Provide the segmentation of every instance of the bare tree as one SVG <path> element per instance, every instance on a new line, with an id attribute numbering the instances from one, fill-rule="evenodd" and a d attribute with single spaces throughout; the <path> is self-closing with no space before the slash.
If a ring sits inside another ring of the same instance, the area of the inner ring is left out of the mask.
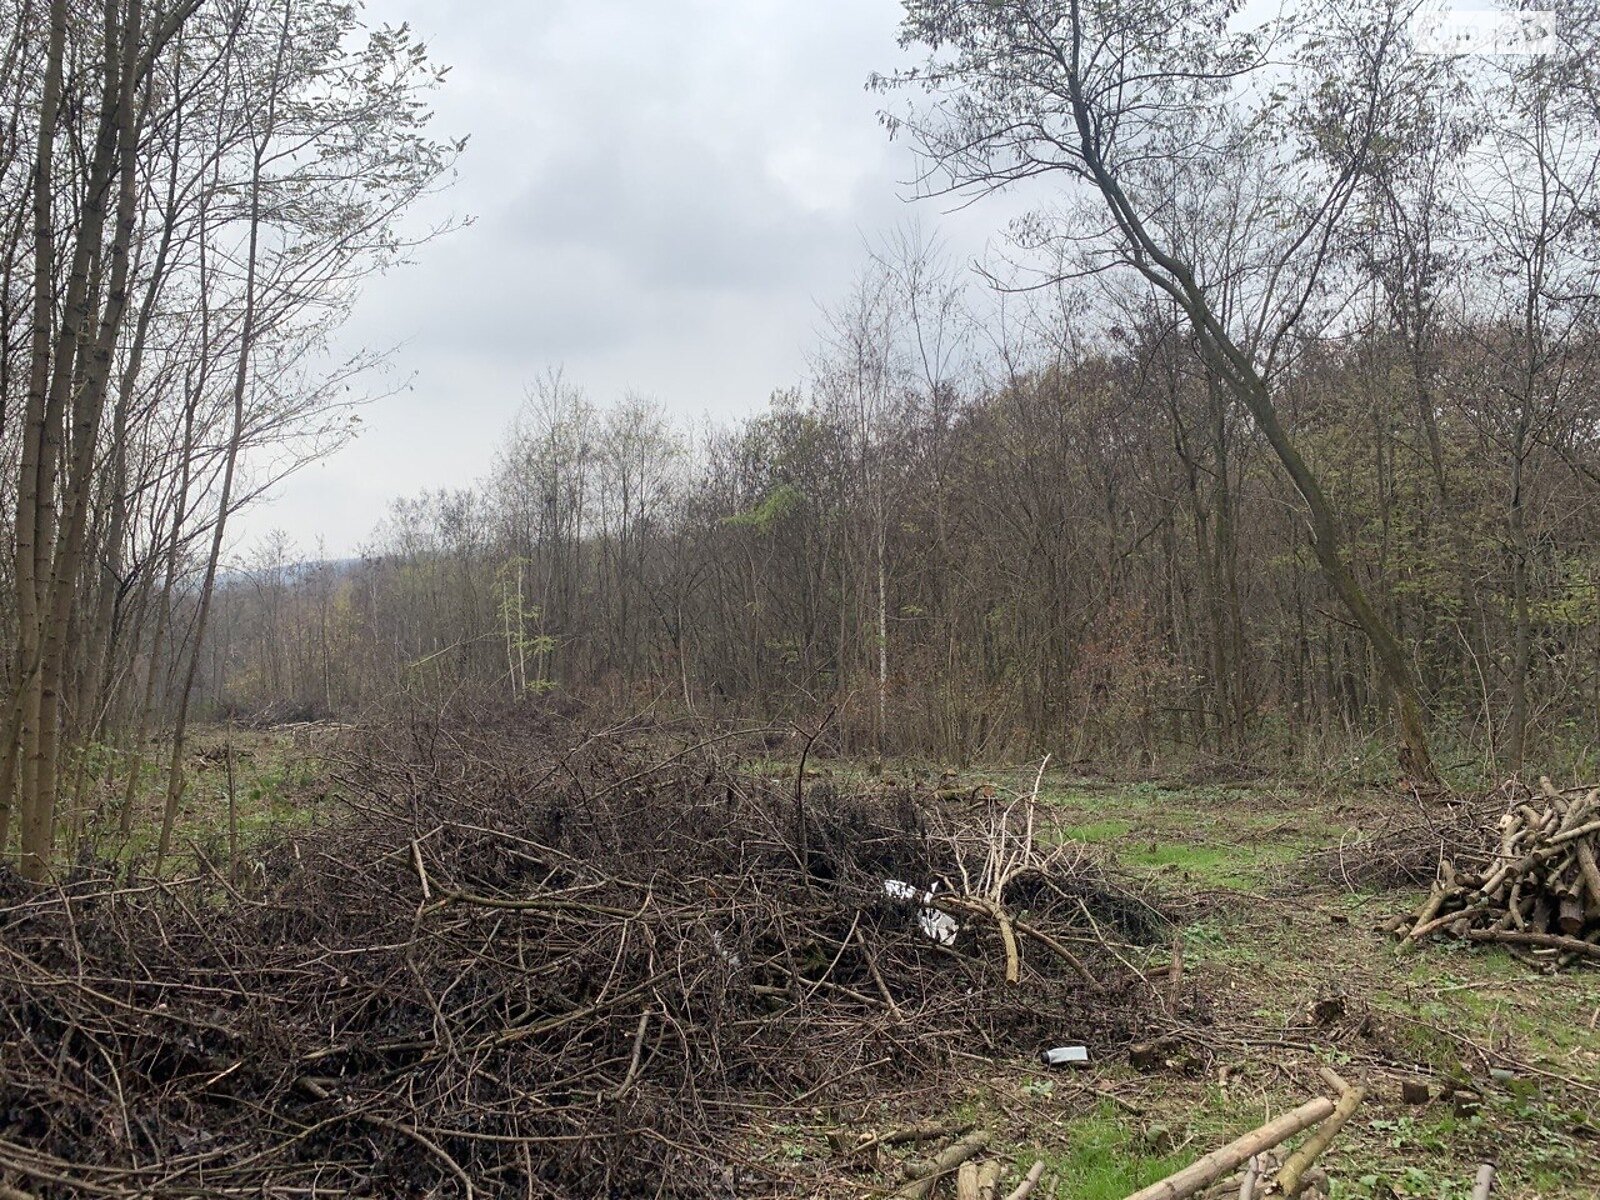
<path id="1" fill-rule="evenodd" d="M 1294 56 L 1293 108 L 1259 79 L 1268 64 L 1263 48 L 1275 29 L 1229 34 L 1230 4 L 1216 0 L 1095 2 L 1091 0 L 972 0 L 965 2 L 908 0 L 902 41 L 931 48 L 929 64 L 886 81 L 886 86 L 927 88 L 939 101 L 900 122 L 931 162 L 929 181 L 957 190 L 991 191 L 1055 173 L 1087 186 L 1102 199 L 1106 223 L 1087 232 L 1102 268 L 1113 263 L 1136 271 L 1181 308 L 1206 362 L 1250 414 L 1304 501 L 1313 550 L 1332 588 L 1370 643 L 1397 702 L 1402 765 L 1418 780 L 1436 780 L 1422 706 L 1406 651 L 1357 581 L 1334 504 L 1283 420 L 1272 382 L 1327 279 L 1341 227 L 1370 163 L 1373 146 L 1391 124 L 1390 99 L 1409 68 L 1403 6 L 1387 3 L 1328 6 L 1313 13 L 1328 29 L 1307 28 Z M 1253 249 L 1253 304 L 1232 313 L 1217 304 L 1216 286 L 1182 250 L 1171 223 L 1176 188 L 1194 172 L 1260 176 L 1269 161 L 1263 205 L 1275 217 Z M 1299 152 L 1314 141 L 1318 157 Z"/>

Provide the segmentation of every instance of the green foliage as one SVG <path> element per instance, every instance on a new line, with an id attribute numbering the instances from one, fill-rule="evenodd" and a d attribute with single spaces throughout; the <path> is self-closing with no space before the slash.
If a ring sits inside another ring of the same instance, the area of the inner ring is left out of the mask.
<path id="1" fill-rule="evenodd" d="M 722 518 L 724 525 L 737 528 L 748 528 L 764 535 L 770 533 L 776 524 L 801 508 L 805 501 L 805 495 L 799 488 L 787 483 L 780 483 L 774 487 L 758 505 L 746 511 Z"/>
<path id="2" fill-rule="evenodd" d="M 1535 600 L 1531 607 L 1534 620 L 1551 625 L 1578 628 L 1589 626 L 1600 620 L 1600 591 L 1586 564 L 1572 555 L 1562 555 L 1559 564 L 1559 594 L 1540 600 Z"/>
<path id="3" fill-rule="evenodd" d="M 97 782 L 106 778 L 120 767 L 123 756 L 121 750 L 116 746 L 100 741 L 94 741 L 78 747 L 74 749 L 73 769 L 83 769 L 89 782 Z"/>
<path id="4" fill-rule="evenodd" d="M 1139 1132 L 1126 1123 L 1108 1103 L 1103 1103 L 1089 1114 L 1071 1121 L 1066 1130 L 1066 1151 L 1048 1160 L 1048 1173 L 1058 1181 L 1058 1200 L 1119 1200 L 1189 1164 L 1193 1156 L 1184 1153 L 1158 1152 Z"/>
<path id="5" fill-rule="evenodd" d="M 1452 1200 L 1469 1200 L 1472 1181 L 1441 1173 L 1432 1168 L 1410 1163 L 1392 1172 L 1363 1174 L 1352 1183 L 1342 1180 L 1332 1180 L 1331 1200 Z"/>
<path id="6" fill-rule="evenodd" d="M 1082 842 L 1102 842 L 1117 839 L 1128 833 L 1133 827 L 1130 821 L 1114 818 L 1087 823 L 1062 826 L 1058 832 L 1064 838 Z"/>
<path id="7" fill-rule="evenodd" d="M 542 678 L 529 680 L 521 678 L 521 667 L 529 658 L 534 660 L 553 651 L 557 644 L 555 637 L 529 629 L 538 623 L 542 612 L 539 606 L 530 602 L 524 595 L 524 574 L 532 565 L 530 560 L 520 556 L 511 558 L 496 571 L 496 579 L 499 601 L 497 613 L 505 640 L 509 668 L 517 672 L 518 685 L 534 691 L 546 691 L 555 687 L 554 681 Z"/>

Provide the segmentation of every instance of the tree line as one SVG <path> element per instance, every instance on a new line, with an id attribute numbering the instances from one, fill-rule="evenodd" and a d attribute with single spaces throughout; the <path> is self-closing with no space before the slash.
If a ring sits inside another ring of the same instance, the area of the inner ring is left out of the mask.
<path id="1" fill-rule="evenodd" d="M 1526 54 L 1451 57 L 1424 43 L 1413 3 L 1302 4 L 1287 20 L 1245 29 L 1223 3 L 907 0 L 901 41 L 924 62 L 879 80 L 888 128 L 916 150 L 921 193 L 965 200 L 1020 187 L 1047 198 L 1008 230 L 1008 253 L 975 275 L 914 235 L 887 239 L 825 321 L 809 379 L 739 426 L 691 435 L 638 396 L 597 408 L 558 373 L 538 382 L 491 475 L 476 487 L 397 503 L 359 566 L 285 587 L 281 562 L 235 595 L 235 634 L 217 651 L 219 696 L 250 705 L 279 694 L 280 654 L 299 655 L 298 697 L 340 710 L 395 687 L 558 689 L 619 703 L 815 722 L 834 708 L 847 747 L 973 757 L 1041 747 L 1076 758 L 1187 747 L 1239 759 L 1385 741 L 1406 778 L 1432 783 L 1447 769 L 1520 770 L 1529 755 L 1583 755 L 1600 719 L 1600 635 L 1595 548 L 1600 171 L 1595 5 L 1564 5 L 1552 44 Z"/>
<path id="2" fill-rule="evenodd" d="M 1496 57 L 1437 53 L 1403 0 L 1306 1 L 1281 20 L 1248 28 L 1226 0 L 906 0 L 900 35 L 912 67 L 876 79 L 888 132 L 911 148 L 919 195 L 951 204 L 1019 191 L 1032 207 L 976 271 L 913 231 L 882 238 L 820 323 L 808 376 L 734 426 L 690 429 L 641 393 L 598 404 L 557 369 L 542 376 L 480 482 L 395 503 L 358 562 L 313 562 L 278 539 L 239 571 L 222 563 L 229 515 L 344 433 L 343 383 L 366 362 L 331 362 L 325 339 L 366 275 L 405 254 L 402 211 L 446 175 L 458 145 L 429 136 L 425 95 L 441 76 L 407 30 L 363 29 L 353 8 L 279 0 L 11 2 L 5 75 L 2 433 L 16 513 L 0 837 L 35 874 L 60 841 L 127 822 L 140 781 L 160 777 L 166 843 L 184 786 L 184 731 L 192 712 L 351 714 L 398 691 L 435 701 L 472 687 L 518 700 L 550 692 L 611 708 L 823 725 L 846 751 L 977 758 L 1048 749 L 1068 759 L 1202 753 L 1244 763 L 1382 752 L 1407 779 L 1586 760 L 1600 720 L 1600 608 L 1594 528 L 1600 229 L 1600 4 L 1564 4 L 1550 45 Z"/>

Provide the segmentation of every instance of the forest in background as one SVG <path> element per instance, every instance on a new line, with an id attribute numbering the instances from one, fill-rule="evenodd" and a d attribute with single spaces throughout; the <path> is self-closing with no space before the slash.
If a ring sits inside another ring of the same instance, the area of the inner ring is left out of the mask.
<path id="1" fill-rule="evenodd" d="M 1141 763 L 1194 753 L 1242 762 L 1319 764 L 1366 754 L 1388 720 L 1388 695 L 1367 644 L 1321 577 L 1293 491 L 1254 432 L 1199 368 L 1181 330 L 1157 311 L 1025 367 L 985 361 L 982 379 L 922 376 L 915 307 L 898 272 L 875 269 L 838 342 L 863 354 L 826 362 L 806 390 L 780 393 L 760 416 L 730 428 L 691 432 L 641 396 L 599 407 L 557 374 L 539 383 L 481 484 L 397 501 L 358 561 L 306 565 L 282 539 L 269 541 L 222 595 L 208 659 L 208 695 L 239 715 L 348 715 L 401 690 L 441 697 L 464 684 L 499 695 L 572 694 L 612 710 L 813 722 L 835 704 L 846 749 L 976 760 L 1032 754 Z M 1451 766 L 1512 771 L 1524 746 L 1543 763 L 1583 756 L 1600 723 L 1600 569 L 1595 536 L 1594 346 L 1573 344 L 1561 366 L 1571 407 L 1542 411 L 1522 450 L 1496 425 L 1515 335 L 1487 325 L 1450 328 L 1431 344 L 1430 410 L 1421 409 L 1413 355 L 1369 292 L 1359 330 L 1305 347 L 1282 385 L 1283 409 L 1335 500 L 1361 580 L 1406 646 Z"/>
<path id="2" fill-rule="evenodd" d="M 985 759 L 1037 752 L 1122 763 L 1201 754 L 1243 764 L 1365 762 L 1415 781 L 1588 763 L 1600 712 L 1596 546 L 1600 157 L 1595 4 L 1565 5 L 1549 53 L 1461 57 L 1424 45 L 1412 3 L 1311 4 L 1247 30 L 1226 3 L 906 3 L 900 41 L 923 65 L 874 79 L 889 133 L 912 149 L 918 195 L 948 205 L 1023 186 L 1047 199 L 1005 231 L 1005 253 L 975 271 L 914 230 L 879 240 L 850 289 L 824 306 L 811 373 L 748 420 L 719 430 L 683 427 L 643 394 L 597 403 L 557 370 L 532 384 L 523 413 L 476 485 L 397 502 L 358 563 L 304 563 L 314 550 L 269 543 L 237 571 L 225 559 L 229 516 L 348 435 L 347 385 L 370 361 L 330 362 L 327 339 L 369 278 L 433 235 L 402 220 L 410 203 L 446 181 L 461 145 L 430 134 L 426 94 L 445 77 L 408 30 L 363 27 L 356 8 L 257 0 L 6 5 L 3 286 L 3 442 L 13 509 L 0 839 L 35 873 L 65 833 L 121 826 L 158 758 L 164 791 L 163 852 L 185 788 L 185 730 L 192 716 L 357 715 L 386 696 L 555 695 L 614 712 L 792 720 L 854 752 Z"/>
<path id="3" fill-rule="evenodd" d="M 1304 490 L 1183 301 L 1127 264 L 1110 271 L 1081 214 L 1011 230 L 1036 255 L 1004 276 L 976 274 L 912 226 L 871 246 L 854 287 L 823 310 L 810 378 L 730 428 L 690 429 L 641 393 L 598 403 L 556 369 L 537 381 L 480 483 L 396 501 L 359 562 L 304 567 L 280 538 L 263 547 L 227 598 L 210 653 L 210 695 L 231 712 L 349 713 L 398 690 L 474 687 L 512 697 L 557 690 L 618 710 L 814 721 L 836 706 L 844 749 L 973 760 L 1047 751 L 1070 760 L 1140 761 L 1197 753 L 1238 762 L 1353 763 L 1382 745 L 1394 716 L 1394 680 L 1317 549 L 1331 543 L 1394 644 L 1450 767 L 1471 777 L 1521 769 L 1526 756 L 1583 769 L 1600 725 L 1600 569 L 1594 530 L 1600 473 L 1596 93 L 1589 75 L 1505 67 L 1469 77 L 1415 57 L 1383 134 L 1397 141 L 1347 173 L 1337 211 L 1315 210 L 1330 167 L 1307 149 L 1265 178 L 1233 146 L 1225 174 L 1196 177 L 1174 156 L 1152 182 L 1164 234 L 1206 272 L 1205 300 L 1270 382 L 1272 416 L 1329 512 L 1332 529 L 1319 533 Z"/>
<path id="4" fill-rule="evenodd" d="M 380 356 L 334 352 L 362 286 L 434 238 L 415 203 L 449 184 L 464 143 L 434 134 L 429 97 L 449 80 L 411 30 L 372 23 L 361 5 L 292 0 L 0 0 L 0 485 L 11 515 L 0 567 L 0 1200 L 430 1195 L 489 1198 L 854 1196 L 1172 1200 L 1279 1194 L 1311 1200 L 1575 1200 L 1592 1196 L 1600 1134 L 1599 558 L 1591 531 L 1600 475 L 1600 0 L 1571 0 L 1532 30 L 1500 15 L 1501 53 L 1462 53 L 1412 0 L 1304 0 L 1253 28 L 1239 0 L 903 0 L 901 71 L 871 80 L 924 207 L 1034 200 L 975 265 L 915 226 L 868 241 L 857 279 L 819 307 L 808 370 L 741 422 L 691 426 L 646 392 L 598 398 L 556 367 L 540 376 L 476 482 L 397 501 L 355 559 L 273 538 L 240 554 L 240 513 L 346 442 Z M 441 424 L 460 399 L 433 380 Z"/>

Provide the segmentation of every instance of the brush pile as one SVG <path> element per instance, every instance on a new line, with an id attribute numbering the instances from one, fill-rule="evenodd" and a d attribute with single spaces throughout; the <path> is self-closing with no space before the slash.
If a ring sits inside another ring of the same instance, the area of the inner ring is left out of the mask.
<path id="1" fill-rule="evenodd" d="M 1359 828 L 1335 845 L 1312 853 L 1306 863 L 1310 877 L 1348 888 L 1352 892 L 1428 886 L 1439 876 L 1441 857 L 1482 863 L 1493 857 L 1499 844 L 1497 822 L 1508 809 L 1526 798 L 1527 792 L 1520 782 L 1514 781 L 1490 792 L 1453 794 L 1446 805 L 1411 792 L 1406 798 L 1385 796 L 1381 810 L 1361 813 Z"/>
<path id="2" fill-rule="evenodd" d="M 1445 847 L 1431 891 L 1419 911 L 1394 923 L 1408 947 L 1442 931 L 1472 941 L 1501 943 L 1559 966 L 1579 961 L 1600 961 L 1600 789 L 1559 789 L 1544 777 L 1537 792 L 1515 783 L 1500 791 L 1505 802 L 1491 837 L 1481 832 L 1470 844 Z"/>
<path id="3" fill-rule="evenodd" d="M 1145 1001 L 1102 938 L 1147 945 L 1163 937 L 1161 916 L 1078 853 L 1037 849 L 1017 804 L 953 809 L 907 791 L 859 795 L 750 774 L 710 743 L 674 752 L 659 731 L 579 738 L 569 729 L 481 713 L 345 736 L 335 819 L 285 833 L 237 872 L 199 845 L 186 877 L 158 879 L 90 863 L 48 890 L 0 873 L 0 1193 L 8 1197 L 782 1195 L 798 1186 L 782 1159 L 749 1156 L 751 1127 L 782 1113 L 826 1111 L 847 1125 L 888 1089 L 937 1088 L 963 1054 L 1022 1058 L 1072 1038 L 1111 1051 L 1131 1041 Z M 930 910 L 954 918 L 950 937 L 928 935 Z M 912 901 L 885 891 L 886 879 L 915 884 Z"/>

